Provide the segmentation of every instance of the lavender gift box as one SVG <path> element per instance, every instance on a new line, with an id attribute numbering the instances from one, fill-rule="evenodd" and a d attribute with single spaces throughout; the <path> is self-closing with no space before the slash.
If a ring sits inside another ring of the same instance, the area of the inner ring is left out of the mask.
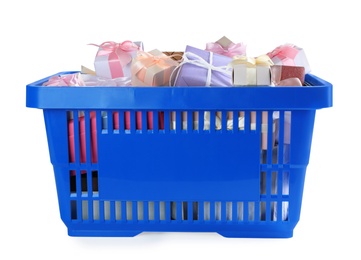
<path id="1" fill-rule="evenodd" d="M 175 72 L 176 76 L 174 78 L 173 86 L 232 86 L 232 68 L 228 65 L 232 60 L 232 58 L 222 55 L 190 46 L 187 45 L 183 55 L 183 60 L 180 64 L 178 68 Z"/>

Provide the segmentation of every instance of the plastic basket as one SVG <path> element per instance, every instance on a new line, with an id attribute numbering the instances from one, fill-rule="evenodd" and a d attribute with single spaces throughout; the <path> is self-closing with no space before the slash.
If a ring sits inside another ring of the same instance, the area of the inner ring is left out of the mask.
<path id="1" fill-rule="evenodd" d="M 245 87 L 41 87 L 48 77 L 26 86 L 26 107 L 43 109 L 50 157 L 54 169 L 60 214 L 70 236 L 134 236 L 142 232 L 216 232 L 226 237 L 288 238 L 293 236 L 293 231 L 300 217 L 305 174 L 309 159 L 316 110 L 332 106 L 332 85 L 314 75 L 306 74 L 307 87 L 271 87 L 267 86 Z"/>

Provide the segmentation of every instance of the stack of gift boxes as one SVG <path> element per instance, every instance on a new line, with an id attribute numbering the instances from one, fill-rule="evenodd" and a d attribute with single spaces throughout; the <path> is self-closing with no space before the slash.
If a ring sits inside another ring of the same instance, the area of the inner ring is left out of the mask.
<path id="1" fill-rule="evenodd" d="M 98 48 L 94 61 L 94 70 L 83 67 L 81 73 L 53 77 L 43 85 L 52 86 L 173 86 L 203 86 L 207 87 L 216 86 L 230 87 L 266 85 L 271 86 L 303 86 L 305 74 L 311 71 L 304 50 L 292 44 L 284 44 L 265 54 L 255 57 L 246 56 L 246 46 L 242 43 L 234 43 L 226 37 L 222 37 L 219 41 L 207 43 L 204 49 L 188 46 L 182 52 L 163 52 L 157 49 L 149 51 L 144 50 L 143 42 L 124 41 L 120 43 L 108 41 L 99 45 L 91 44 Z"/>
<path id="2" fill-rule="evenodd" d="M 155 87 L 159 86 L 182 87 L 194 86 L 217 87 L 274 86 L 305 86 L 305 74 L 310 73 L 310 67 L 303 49 L 293 44 L 284 44 L 267 53 L 254 57 L 247 56 L 245 44 L 232 42 L 225 36 L 216 41 L 207 43 L 204 49 L 188 46 L 182 51 L 175 52 L 169 51 L 161 51 L 157 49 L 149 51 L 144 50 L 143 42 L 130 41 L 118 42 L 107 41 L 99 45 L 93 44 L 97 49 L 94 61 L 94 70 L 81 66 L 81 72 L 54 76 L 42 85 L 47 86 L 134 86 Z M 266 111 L 262 113 L 262 149 L 267 150 L 267 136 L 268 116 Z M 204 130 L 210 129 L 209 112 L 204 112 Z M 147 129 L 153 129 L 152 112 L 147 113 Z M 238 117 L 238 129 L 244 128 L 244 116 L 241 111 Z M 227 128 L 232 129 L 234 120 L 231 112 L 227 116 Z M 125 128 L 130 130 L 130 114 L 126 111 L 125 118 Z M 164 129 L 164 119 L 162 114 L 159 114 L 158 129 Z M 183 128 L 187 130 L 187 112 L 183 113 L 182 120 Z M 136 129 L 141 129 L 141 114 L 136 116 Z M 216 129 L 221 129 L 221 115 L 216 115 Z M 251 128 L 256 126 L 255 112 L 251 112 Z M 273 115 L 273 131 L 275 132 L 277 117 L 276 111 Z M 118 115 L 113 115 L 115 127 L 119 126 Z M 193 117 L 193 125 L 198 125 L 198 116 L 196 113 Z M 174 114 L 170 125 L 176 124 Z M 285 131 L 286 138 L 285 143 L 287 143 L 287 131 Z"/>

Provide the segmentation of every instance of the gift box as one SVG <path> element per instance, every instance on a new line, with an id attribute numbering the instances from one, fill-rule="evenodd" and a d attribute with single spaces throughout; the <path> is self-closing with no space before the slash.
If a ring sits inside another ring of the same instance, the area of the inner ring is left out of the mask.
<path id="1" fill-rule="evenodd" d="M 305 69 L 304 67 L 296 66 L 274 65 L 270 67 L 271 77 L 271 81 L 272 85 L 279 86 L 279 85 L 292 86 L 301 86 L 304 84 L 305 76 Z"/>
<path id="2" fill-rule="evenodd" d="M 168 56 L 172 58 L 172 59 L 176 61 L 181 62 L 183 57 L 182 57 L 184 53 L 185 52 L 171 51 L 164 51 L 163 53 Z"/>
<path id="3" fill-rule="evenodd" d="M 232 86 L 232 69 L 228 65 L 232 60 L 232 58 L 222 55 L 208 51 L 199 49 L 191 46 L 187 46 L 183 55 L 183 61 L 179 65 L 176 71 L 175 79 L 173 85 L 176 86 Z"/>
<path id="4" fill-rule="evenodd" d="M 137 56 L 133 60 L 131 68 L 131 81 L 133 86 L 169 86 L 170 82 L 170 77 L 173 71 L 180 63 L 158 50 L 156 49 L 149 52 L 138 52 Z"/>
<path id="5" fill-rule="evenodd" d="M 311 71 L 309 63 L 306 56 L 305 51 L 301 48 L 295 45 L 291 44 L 285 44 L 279 46 L 272 51 L 266 54 L 272 59 L 274 65 L 299 66 L 305 68 L 305 72 L 306 74 L 310 72 Z"/>
<path id="6" fill-rule="evenodd" d="M 131 77 L 131 68 L 132 60 L 136 55 L 138 50 L 143 50 L 143 42 L 136 42 L 126 41 L 119 43 L 109 41 L 101 44 L 102 45 L 91 44 L 99 47 L 99 48 L 94 61 L 94 65 L 95 71 L 97 76 L 106 78 L 110 78 Z"/>
<path id="7" fill-rule="evenodd" d="M 246 47 L 247 46 L 242 43 L 238 43 L 236 44 L 231 41 L 231 40 L 224 36 L 215 42 L 211 42 L 206 44 L 206 50 L 209 51 L 223 55 L 230 57 L 233 57 L 237 55 L 246 55 Z"/>
<path id="8" fill-rule="evenodd" d="M 266 55 L 262 55 L 256 58 L 243 56 L 239 57 L 236 56 L 230 65 L 233 67 L 233 86 L 259 85 L 271 85 L 270 67 L 273 63 L 270 58 Z"/>

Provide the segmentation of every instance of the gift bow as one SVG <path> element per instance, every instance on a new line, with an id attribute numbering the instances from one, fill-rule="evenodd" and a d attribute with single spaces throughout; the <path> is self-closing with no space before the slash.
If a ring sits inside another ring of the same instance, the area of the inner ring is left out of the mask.
<path id="1" fill-rule="evenodd" d="M 70 74 L 58 75 L 52 77 L 46 82 L 42 85 L 47 86 L 86 86 L 86 85 L 82 77 L 81 73 L 74 73 Z"/>
<path id="2" fill-rule="evenodd" d="M 224 47 L 220 44 L 216 42 L 214 43 L 207 43 L 206 46 L 206 50 L 226 56 L 231 57 L 233 57 L 237 55 L 245 55 L 246 53 L 246 46 L 240 43 L 234 44 L 236 43 L 232 43 L 226 48 Z"/>
<path id="3" fill-rule="evenodd" d="M 132 75 L 137 75 L 142 69 L 147 68 L 147 71 L 152 71 L 144 77 L 148 79 L 143 80 L 144 82 L 148 82 L 150 77 L 155 75 L 154 74 L 162 70 L 166 69 L 170 67 L 175 66 L 176 61 L 175 61 L 171 58 L 174 56 L 179 56 L 179 54 L 171 55 L 170 56 L 164 55 L 157 56 L 147 52 L 141 51 L 139 51 L 137 57 L 135 57 L 134 62 L 132 65 L 132 67 L 131 71 Z M 153 69 L 148 69 L 154 66 L 157 66 Z"/>
<path id="4" fill-rule="evenodd" d="M 205 86 L 209 86 L 211 85 L 211 81 L 212 71 L 217 71 L 226 74 L 231 75 L 231 68 L 228 66 L 215 66 L 211 63 L 213 63 L 213 53 L 209 52 L 210 56 L 209 57 L 209 62 L 205 60 L 201 57 L 193 53 L 189 52 L 185 52 L 183 55 L 183 60 L 178 66 L 172 73 L 170 79 L 170 85 L 172 85 L 171 82 L 173 74 L 177 69 L 177 74 L 174 82 L 176 82 L 179 74 L 179 68 L 185 64 L 189 63 L 203 68 L 207 69 L 207 77 L 206 81 Z"/>
<path id="5" fill-rule="evenodd" d="M 245 67 L 252 68 L 258 66 L 269 66 L 273 65 L 273 61 L 271 59 L 268 55 L 261 55 L 257 57 L 253 58 L 255 57 L 240 56 L 236 55 L 238 56 L 234 56 L 233 60 L 230 64 L 232 68 L 235 65 L 241 64 L 245 64 L 247 66 Z"/>
<path id="6" fill-rule="evenodd" d="M 282 62 L 283 65 L 287 65 L 294 66 L 295 64 L 294 60 L 298 53 L 298 51 L 293 44 L 286 44 L 279 46 L 269 53 L 267 55 L 272 59 L 275 57 L 279 58 Z"/>
<path id="7" fill-rule="evenodd" d="M 97 55 L 98 56 L 108 55 L 109 66 L 110 68 L 111 74 L 113 78 L 124 77 L 123 68 L 132 61 L 132 55 L 129 53 L 139 50 L 139 46 L 130 41 L 125 41 L 121 43 L 117 43 L 112 41 L 107 41 L 100 45 L 92 44 L 88 45 L 93 45 L 99 47 Z"/>
<path id="8" fill-rule="evenodd" d="M 242 74 L 233 75 L 234 80 L 234 84 L 249 85 L 258 85 L 258 83 L 263 84 L 258 81 L 258 78 L 257 67 L 264 67 L 269 68 L 273 63 L 269 56 L 265 55 L 260 55 L 260 56 L 253 58 L 255 57 L 239 56 L 235 56 L 232 62 L 230 62 L 230 65 L 234 70 L 237 65 L 241 65 L 240 67 L 245 67 L 244 70 L 242 68 L 240 69 L 245 72 L 245 74 L 241 73 Z"/>

